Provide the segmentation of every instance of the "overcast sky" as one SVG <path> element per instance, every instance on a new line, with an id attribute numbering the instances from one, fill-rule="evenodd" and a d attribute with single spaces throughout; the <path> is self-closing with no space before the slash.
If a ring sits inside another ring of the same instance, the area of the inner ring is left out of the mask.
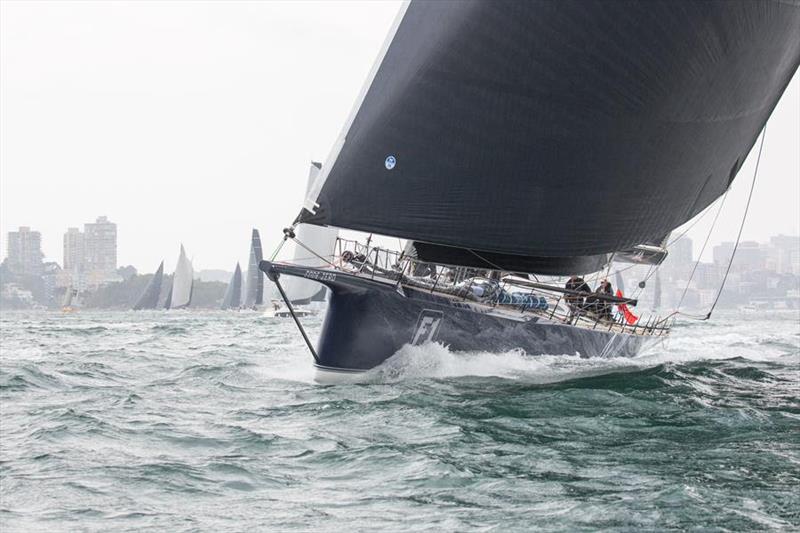
<path id="1" fill-rule="evenodd" d="M 300 208 L 310 159 L 323 160 L 345 120 L 398 9 L 398 2 L 171 2 L 12 2 L 0 1 L 0 229 L 3 234 L 0 255 L 5 256 L 6 232 L 24 224 L 42 232 L 45 257 L 62 262 L 62 236 L 66 229 L 105 215 L 118 224 L 118 262 L 151 273 L 162 258 L 171 269 L 182 241 L 198 269 L 217 268 L 232 270 L 235 261 L 246 261 L 250 227 L 260 228 L 265 249 L 271 250 Z M 755 194 L 744 237 L 762 241 L 774 234 L 800 234 L 800 83 L 796 74 L 770 121 Z M 756 158 L 751 154 L 736 182 L 713 241 L 734 239 Z M 701 222 L 691 234 L 700 241 L 708 225 Z"/>

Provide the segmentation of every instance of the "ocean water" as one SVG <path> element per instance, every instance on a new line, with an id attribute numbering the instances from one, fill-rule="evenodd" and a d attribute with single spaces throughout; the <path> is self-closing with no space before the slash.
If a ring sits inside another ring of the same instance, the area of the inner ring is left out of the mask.
<path id="1" fill-rule="evenodd" d="M 530 531 L 709 529 L 723 531 L 800 529 L 800 316 L 796 314 L 719 314 L 710 323 L 680 323 L 669 340 L 634 359 L 583 360 L 570 356 L 529 357 L 518 352 L 457 354 L 438 344 L 405 349 L 358 384 L 323 386 L 313 383 L 311 361 L 292 322 L 251 313 L 199 312 L 104 313 L 82 312 L 75 314 L 3 313 L 0 317 L 0 529 L 4 531 L 333 531 Z M 305 318 L 312 333 L 318 331 L 321 317 Z"/>

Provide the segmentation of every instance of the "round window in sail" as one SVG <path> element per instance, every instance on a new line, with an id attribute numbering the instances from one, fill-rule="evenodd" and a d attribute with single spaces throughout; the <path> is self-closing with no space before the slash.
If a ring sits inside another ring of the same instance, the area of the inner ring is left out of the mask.
<path id="1" fill-rule="evenodd" d="M 387 170 L 391 170 L 396 166 L 397 162 L 397 161 L 395 157 L 396 156 L 390 155 L 386 157 L 385 162 L 385 167 Z"/>

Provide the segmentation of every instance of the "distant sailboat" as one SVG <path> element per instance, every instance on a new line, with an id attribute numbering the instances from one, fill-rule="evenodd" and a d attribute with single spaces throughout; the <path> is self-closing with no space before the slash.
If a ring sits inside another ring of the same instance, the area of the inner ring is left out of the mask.
<path id="1" fill-rule="evenodd" d="M 249 309 L 257 307 L 263 304 L 264 282 L 264 273 L 259 269 L 259 265 L 263 258 L 261 242 L 259 233 L 257 229 L 253 229 L 251 236 L 251 244 L 247 274 L 244 307 Z"/>
<path id="2" fill-rule="evenodd" d="M 654 311 L 658 310 L 661 306 L 662 287 L 661 285 L 660 272 L 657 270 L 655 274 L 655 285 L 653 299 L 653 304 L 652 308 Z"/>
<path id="3" fill-rule="evenodd" d="M 188 307 L 191 301 L 193 286 L 193 270 L 191 262 L 187 257 L 183 245 L 181 245 L 179 259 L 173 277 L 173 282 L 165 306 L 168 309 L 179 309 Z"/>
<path id="4" fill-rule="evenodd" d="M 335 244 L 338 236 L 338 230 L 330 227 L 323 227 L 306 224 L 301 224 L 295 230 L 296 240 L 293 264 L 306 267 L 321 268 L 327 266 L 333 258 Z M 292 303 L 296 305 L 302 305 L 317 301 L 321 302 L 325 300 L 326 288 L 318 283 L 304 278 L 290 278 L 285 281 L 286 292 Z M 312 162 L 310 166 L 306 190 L 307 196 L 311 190 L 322 168 L 321 163 Z"/>
<path id="5" fill-rule="evenodd" d="M 152 309 L 156 309 L 157 308 L 163 280 L 163 268 L 164 264 L 163 259 L 157 270 L 151 279 L 135 305 L 133 306 L 133 310 Z"/>
<path id="6" fill-rule="evenodd" d="M 65 291 L 64 299 L 62 301 L 62 312 L 73 312 L 77 310 L 77 302 L 78 290 L 73 288 L 71 284 Z"/>
<path id="7" fill-rule="evenodd" d="M 172 294 L 173 286 L 171 285 L 167 294 L 167 296 L 165 300 L 164 309 L 170 309 L 172 300 Z"/>
<path id="8" fill-rule="evenodd" d="M 228 285 L 222 304 L 221 309 L 239 309 L 242 302 L 242 273 L 239 263 L 237 262 L 234 273 Z"/>

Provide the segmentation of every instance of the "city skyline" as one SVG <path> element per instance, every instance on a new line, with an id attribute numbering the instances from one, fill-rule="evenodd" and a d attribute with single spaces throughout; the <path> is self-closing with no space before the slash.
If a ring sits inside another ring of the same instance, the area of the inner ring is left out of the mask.
<path id="1" fill-rule="evenodd" d="M 62 233 L 103 212 L 120 225 L 118 262 L 152 272 L 163 258 L 172 269 L 181 242 L 204 268 L 230 270 L 237 261 L 246 262 L 250 228 L 260 228 L 266 249 L 273 250 L 302 205 L 308 161 L 324 160 L 349 112 L 398 8 L 398 2 L 359 2 L 331 5 L 324 2 L 237 4 L 231 6 L 166 4 L 76 4 L 3 2 L 0 20 L 2 45 L 0 169 L 0 258 L 7 254 L 6 232 L 25 225 L 40 230 L 45 258 L 61 262 Z M 796 73 L 769 121 L 755 193 L 742 240 L 764 241 L 773 234 L 800 234 L 800 82 Z M 738 175 L 710 243 L 735 239 L 755 164 L 758 141 Z M 689 233 L 699 247 L 714 215 L 713 211 Z"/>
<path id="2" fill-rule="evenodd" d="M 113 272 L 120 268 L 133 266 L 139 274 L 153 273 L 143 265 L 116 263 L 117 248 L 116 239 L 117 225 L 109 220 L 107 216 L 98 216 L 94 223 L 88 222 L 84 224 L 84 233 L 78 227 L 69 227 L 62 235 L 63 244 L 61 262 L 54 258 L 48 258 L 41 251 L 42 233 L 30 226 L 21 226 L 15 230 L 10 230 L 2 236 L 9 242 L 13 238 L 16 242 L 10 249 L 25 249 L 27 254 L 31 256 L 31 246 L 39 264 L 36 268 L 41 269 L 41 264 L 56 263 L 66 272 L 75 272 L 93 269 L 106 272 Z M 703 234 L 700 242 L 695 241 L 693 231 L 676 231 L 669 238 L 667 259 L 662 266 L 675 262 L 694 262 L 718 265 L 728 261 L 736 245 L 736 241 L 724 239 L 706 241 Z M 797 257 L 792 257 L 793 267 L 786 271 L 785 258 L 781 259 L 783 266 L 778 268 L 776 272 L 789 272 L 800 276 L 800 234 L 789 234 L 777 233 L 762 240 L 744 239 L 740 240 L 735 263 L 746 263 L 752 259 L 738 257 L 747 253 L 747 249 L 771 247 L 781 242 L 783 247 L 792 246 L 798 249 Z M 227 276 L 234 272 L 231 268 L 200 265 L 195 273 L 223 273 Z M 113 240 L 105 245 L 105 249 L 101 252 L 96 251 L 103 239 L 103 231 L 94 228 L 108 228 L 113 227 Z M 705 217 L 700 216 L 685 226 L 698 226 L 714 212 L 713 207 Z M 91 244 L 87 253 L 86 234 L 90 234 Z M 170 270 L 166 256 L 163 264 Z M 24 245 L 24 241 L 32 241 L 34 245 Z M 1 259 L 12 259 L 10 253 Z M 109 276 L 103 283 L 111 281 L 113 276 Z M 92 232 L 98 232 L 98 236 L 91 236 Z M 23 270 L 31 268 L 27 265 Z M 22 262 L 28 264 L 30 260 Z M 100 263 L 99 267 L 93 264 Z"/>
<path id="3" fill-rule="evenodd" d="M 638 300 L 640 309 L 673 308 L 687 307 L 697 310 L 707 308 L 719 299 L 723 308 L 742 306 L 763 309 L 796 309 L 800 299 L 800 236 L 773 235 L 767 242 L 740 241 L 734 261 L 730 262 L 737 243 L 728 241 L 708 247 L 705 262 L 695 255 L 693 239 L 685 236 L 676 237 L 665 260 L 655 271 L 649 265 L 616 262 L 607 269 L 586 277 L 595 286 L 605 276 L 629 296 Z M 95 220 L 84 224 L 84 231 L 71 226 L 63 236 L 64 245 L 63 268 L 56 262 L 45 261 L 41 249 L 41 233 L 28 226 L 7 233 L 11 253 L 0 265 L 3 280 L 0 298 L 10 308 L 53 308 L 67 290 L 89 297 L 88 305 L 125 307 L 132 296 L 138 298 L 149 273 L 129 265 L 116 267 L 116 225 L 104 215 Z M 231 271 L 201 268 L 190 278 L 201 282 L 218 282 L 216 287 L 206 285 L 201 306 L 217 306 L 216 296 L 222 297 L 220 286 L 225 287 L 230 280 Z M 655 285 L 649 282 L 655 274 Z"/>

